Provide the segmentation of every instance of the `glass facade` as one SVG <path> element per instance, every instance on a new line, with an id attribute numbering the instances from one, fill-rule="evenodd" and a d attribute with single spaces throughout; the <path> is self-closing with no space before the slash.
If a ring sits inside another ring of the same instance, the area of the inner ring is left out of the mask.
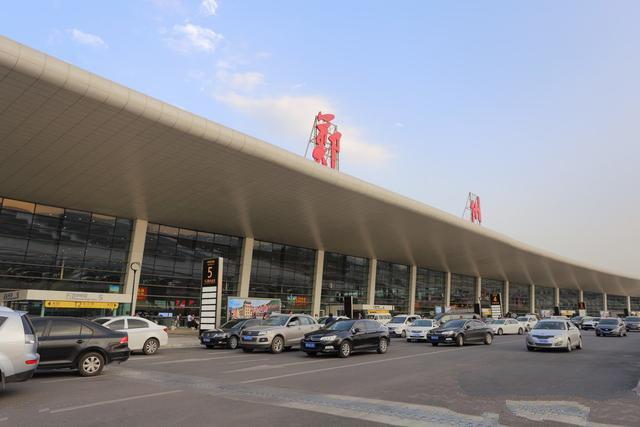
<path id="1" fill-rule="evenodd" d="M 451 287 L 450 306 L 453 308 L 473 310 L 476 299 L 475 291 L 476 287 L 476 277 L 459 274 L 451 274 Z"/>
<path id="2" fill-rule="evenodd" d="M 640 297 L 631 297 L 631 311 L 634 312 L 640 312 Z"/>
<path id="3" fill-rule="evenodd" d="M 583 294 L 586 307 L 587 315 L 591 316 L 600 317 L 600 311 L 603 310 L 603 295 L 600 293 L 584 291 Z"/>
<path id="4" fill-rule="evenodd" d="M 525 314 L 530 312 L 530 286 L 525 284 L 510 283 L 509 292 L 509 311 L 513 313 L 520 314 Z"/>
<path id="5" fill-rule="evenodd" d="M 553 312 L 555 305 L 555 288 L 545 287 L 539 286 L 535 286 L 535 309 L 538 314 L 543 310 L 549 310 Z"/>
<path id="6" fill-rule="evenodd" d="M 481 292 L 480 299 L 482 308 L 491 308 L 491 300 L 490 298 L 491 294 L 498 294 L 502 295 L 504 291 L 504 282 L 499 280 L 489 279 L 482 278 L 481 285 Z"/>
<path id="7" fill-rule="evenodd" d="M 424 268 L 417 268 L 415 306 L 415 313 L 423 316 L 430 317 L 435 316 L 437 306 L 444 312 L 444 304 L 446 281 L 446 273 Z"/>
<path id="8" fill-rule="evenodd" d="M 612 316 L 623 315 L 624 311 L 627 307 L 627 300 L 626 296 L 610 295 L 609 293 L 607 296 L 607 308 Z"/>
<path id="9" fill-rule="evenodd" d="M 350 256 L 330 252 L 326 252 L 324 256 L 323 274 L 323 278 L 321 300 L 321 309 L 325 315 L 330 312 L 334 314 L 342 314 L 344 298 L 346 296 L 353 296 L 353 304 L 366 304 L 368 291 L 369 259 Z"/>
<path id="10" fill-rule="evenodd" d="M 578 307 L 579 297 L 579 290 L 575 289 L 566 289 L 560 288 L 560 310 L 570 310 L 577 311 Z"/>
<path id="11" fill-rule="evenodd" d="M 315 261 L 315 250 L 275 243 L 264 242 L 255 240 L 254 244 L 249 295 L 253 297 L 264 298 L 276 298 L 281 300 L 283 313 L 291 312 L 311 314 L 314 271 Z"/>
<path id="12" fill-rule="evenodd" d="M 399 313 L 407 313 L 409 308 L 410 268 L 405 265 L 391 263 L 382 261 L 378 261 L 377 263 L 375 305 L 390 305 L 394 306 L 394 312 Z"/>
<path id="13" fill-rule="evenodd" d="M 4 198 L 0 198 L 0 291 L 29 289 L 113 293 L 122 293 L 131 236 L 132 220 L 89 212 L 55 207 Z"/>
<path id="14" fill-rule="evenodd" d="M 242 242 L 241 238 L 149 223 L 147 230 L 138 299 L 135 310 L 156 314 L 162 312 L 168 312 L 182 315 L 199 313 L 202 266 L 202 260 L 217 257 L 223 257 L 223 291 L 222 318 L 225 318 L 227 296 L 237 294 L 240 261 Z"/>

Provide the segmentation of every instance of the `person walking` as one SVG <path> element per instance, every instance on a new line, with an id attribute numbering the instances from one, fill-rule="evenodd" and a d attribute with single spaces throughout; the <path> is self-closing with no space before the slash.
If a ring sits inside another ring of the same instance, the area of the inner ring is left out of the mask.
<path id="1" fill-rule="evenodd" d="M 190 312 L 187 317 L 187 326 L 188 328 L 192 328 L 193 326 L 194 317 Z"/>

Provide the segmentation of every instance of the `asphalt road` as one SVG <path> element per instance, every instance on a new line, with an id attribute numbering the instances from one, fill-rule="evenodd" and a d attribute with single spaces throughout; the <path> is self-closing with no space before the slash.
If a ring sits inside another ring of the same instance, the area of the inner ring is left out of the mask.
<path id="1" fill-rule="evenodd" d="M 598 338 L 591 332 L 584 332 L 584 350 L 567 353 L 551 351 L 526 352 L 522 336 L 497 336 L 492 346 L 471 345 L 460 348 L 406 342 L 395 338 L 387 354 L 365 353 L 343 359 L 327 356 L 311 358 L 296 350 L 277 355 L 262 353 L 245 354 L 240 351 L 198 349 L 164 349 L 154 356 L 134 356 L 122 365 L 110 365 L 101 377 L 85 378 L 66 372 L 40 374 L 26 383 L 10 384 L 6 393 L 0 393 L 0 427 L 18 425 L 38 426 L 123 425 L 149 426 L 274 425 L 337 426 L 408 425 L 611 425 L 640 426 L 640 332 L 625 338 Z"/>

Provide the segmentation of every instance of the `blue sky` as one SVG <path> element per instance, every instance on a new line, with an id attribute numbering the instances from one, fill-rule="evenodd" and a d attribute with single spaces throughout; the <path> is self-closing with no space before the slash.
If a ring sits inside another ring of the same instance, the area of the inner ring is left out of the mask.
<path id="1" fill-rule="evenodd" d="M 640 122 L 637 117 L 640 97 L 640 2 L 628 1 L 540 1 L 532 2 L 480 1 L 435 2 L 427 1 L 326 1 L 320 2 L 239 0 L 25 1 L 4 3 L 0 23 L 4 35 L 125 85 L 302 155 L 315 112 L 334 112 L 343 137 L 340 170 L 460 216 L 469 190 L 482 196 L 484 226 L 574 259 L 640 277 L 640 203 L 637 196 Z"/>

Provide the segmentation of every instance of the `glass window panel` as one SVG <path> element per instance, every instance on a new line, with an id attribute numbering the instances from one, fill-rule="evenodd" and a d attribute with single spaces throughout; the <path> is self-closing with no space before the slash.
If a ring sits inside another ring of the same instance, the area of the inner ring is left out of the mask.
<path id="1" fill-rule="evenodd" d="M 428 317 L 433 317 L 436 313 L 436 307 L 440 307 L 440 312 L 444 312 L 444 302 L 446 283 L 446 273 L 419 267 L 417 268 L 416 283 L 415 313 Z"/>
<path id="2" fill-rule="evenodd" d="M 451 292 L 450 303 L 451 307 L 460 309 L 473 310 L 476 296 L 475 294 L 476 288 L 476 277 L 464 275 L 455 273 L 451 275 Z"/>
<path id="3" fill-rule="evenodd" d="M 491 308 L 491 294 L 498 294 L 502 295 L 504 290 L 504 282 L 500 280 L 491 279 L 487 278 L 481 278 L 481 290 L 480 301 L 483 308 Z"/>
<path id="4" fill-rule="evenodd" d="M 530 286 L 526 284 L 522 284 L 511 282 L 509 288 L 509 311 L 516 314 L 525 314 L 530 312 Z"/>
<path id="5" fill-rule="evenodd" d="M 376 286 L 375 305 L 390 305 L 394 306 L 394 312 L 403 313 L 407 313 L 409 306 L 409 288 L 410 272 L 408 266 L 381 261 L 377 262 Z"/>

